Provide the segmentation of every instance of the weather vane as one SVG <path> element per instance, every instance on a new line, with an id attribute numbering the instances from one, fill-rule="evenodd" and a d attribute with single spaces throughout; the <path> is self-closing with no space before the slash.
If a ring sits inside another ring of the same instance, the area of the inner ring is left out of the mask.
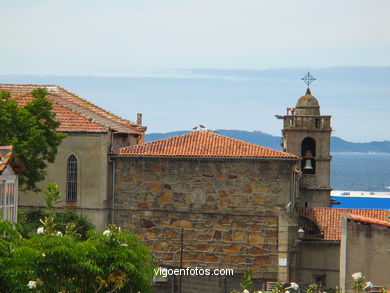
<path id="1" fill-rule="evenodd" d="M 302 80 L 306 83 L 308 88 L 309 88 L 310 84 L 315 80 L 316 80 L 310 73 L 309 71 L 303 78 L 300 79 Z"/>

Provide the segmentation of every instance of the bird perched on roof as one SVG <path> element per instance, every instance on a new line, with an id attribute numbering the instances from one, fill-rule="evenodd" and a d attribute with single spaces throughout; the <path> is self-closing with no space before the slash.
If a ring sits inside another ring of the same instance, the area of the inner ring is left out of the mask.
<path id="1" fill-rule="evenodd" d="M 206 128 L 204 125 L 200 124 L 199 125 L 192 128 L 192 130 L 196 131 L 197 130 L 207 129 Z"/>

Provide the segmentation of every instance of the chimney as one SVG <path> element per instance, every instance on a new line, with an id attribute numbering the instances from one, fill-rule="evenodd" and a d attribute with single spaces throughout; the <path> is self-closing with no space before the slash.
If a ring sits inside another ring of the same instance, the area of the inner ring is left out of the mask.
<path id="1" fill-rule="evenodd" d="M 142 125 L 142 113 L 137 113 L 137 119 L 136 123 L 139 125 Z"/>

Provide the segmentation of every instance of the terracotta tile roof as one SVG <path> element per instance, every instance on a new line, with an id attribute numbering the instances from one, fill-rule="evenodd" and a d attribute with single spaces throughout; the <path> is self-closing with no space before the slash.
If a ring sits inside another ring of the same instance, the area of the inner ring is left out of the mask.
<path id="1" fill-rule="evenodd" d="M 379 220 L 377 219 L 360 216 L 354 215 L 348 215 L 348 219 L 351 220 L 363 223 L 371 224 L 379 226 L 388 227 L 390 228 L 390 222 L 388 221 Z"/>
<path id="2" fill-rule="evenodd" d="M 56 114 L 57 119 L 62 123 L 57 130 L 62 131 L 105 132 L 110 128 L 118 132 L 131 133 L 137 134 L 146 130 L 145 126 L 139 125 L 116 115 L 94 104 L 89 101 L 78 96 L 57 85 L 42 85 L 20 84 L 0 84 L 0 90 L 5 90 L 11 92 L 11 97 L 17 101 L 19 105 L 24 105 L 33 99 L 31 91 L 38 88 L 45 88 L 48 92 L 48 98 L 53 104 L 53 110 Z"/>
<path id="3" fill-rule="evenodd" d="M 12 156 L 13 150 L 13 146 L 0 146 L 0 176 L 2 173 L 6 168 Z"/>
<path id="4" fill-rule="evenodd" d="M 296 155 L 257 145 L 208 131 L 203 130 L 201 131 L 195 131 L 182 135 L 159 140 L 139 145 L 135 145 L 121 148 L 115 151 L 112 155 L 133 156 L 145 156 L 168 157 L 213 157 L 252 158 L 277 158 L 298 159 Z"/>
<path id="5" fill-rule="evenodd" d="M 306 239 L 320 239 L 330 241 L 340 241 L 341 239 L 342 215 L 349 215 L 349 219 L 358 219 L 358 221 L 370 221 L 375 224 L 386 222 L 388 223 L 389 210 L 381 209 L 356 209 L 336 208 L 320 207 L 314 208 L 299 208 L 298 211 L 301 220 L 306 217 L 306 221 L 300 221 L 300 225 L 304 227 Z M 307 233 L 311 228 L 308 221 L 313 221 L 322 233 L 322 236 L 318 235 Z"/>

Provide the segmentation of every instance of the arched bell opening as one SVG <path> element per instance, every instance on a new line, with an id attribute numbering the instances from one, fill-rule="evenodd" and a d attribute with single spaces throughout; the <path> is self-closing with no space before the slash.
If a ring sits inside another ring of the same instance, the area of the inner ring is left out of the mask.
<path id="1" fill-rule="evenodd" d="M 316 144 L 314 139 L 309 137 L 307 137 L 302 141 L 301 148 L 301 157 L 302 155 L 301 168 L 303 174 L 315 174 L 316 172 L 316 160 L 315 162 L 316 155 Z"/>

